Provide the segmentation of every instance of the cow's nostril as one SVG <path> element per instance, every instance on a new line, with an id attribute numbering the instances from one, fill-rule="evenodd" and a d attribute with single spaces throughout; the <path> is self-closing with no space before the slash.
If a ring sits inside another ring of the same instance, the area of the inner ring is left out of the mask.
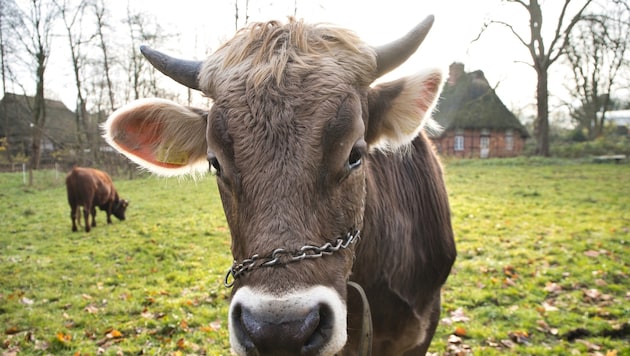
<path id="1" fill-rule="evenodd" d="M 240 305 L 236 305 L 232 311 L 231 316 L 232 332 L 241 345 L 248 354 L 252 351 L 255 350 L 255 346 L 253 342 L 246 331 L 243 326 L 242 319 L 242 313 L 243 309 Z"/>
<path id="2" fill-rule="evenodd" d="M 334 324 L 333 312 L 329 306 L 325 304 L 320 304 L 313 310 L 311 314 L 316 313 L 318 322 L 311 335 L 302 348 L 302 354 L 317 354 L 324 346 L 332 336 Z"/>
<path id="3" fill-rule="evenodd" d="M 330 307 L 325 304 L 319 304 L 306 311 L 291 311 L 283 310 L 282 312 L 274 313 L 250 310 L 246 307 L 238 305 L 233 308 L 232 315 L 233 332 L 247 353 L 255 351 L 260 354 L 287 355 L 317 355 L 331 338 L 334 324 L 333 312 Z"/>

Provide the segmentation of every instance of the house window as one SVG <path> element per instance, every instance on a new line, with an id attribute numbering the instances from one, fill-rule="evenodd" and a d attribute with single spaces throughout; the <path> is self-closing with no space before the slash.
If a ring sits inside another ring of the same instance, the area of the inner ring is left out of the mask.
<path id="1" fill-rule="evenodd" d="M 483 150 L 488 150 L 490 146 L 490 137 L 488 136 L 484 136 L 480 137 L 480 148 Z"/>
<path id="2" fill-rule="evenodd" d="M 463 151 L 464 149 L 464 134 L 463 130 L 459 129 L 455 131 L 454 144 L 454 151 Z"/>
<path id="3" fill-rule="evenodd" d="M 507 129 L 505 133 L 505 146 L 506 150 L 511 151 L 513 150 L 514 143 L 513 136 L 513 130 L 511 129 Z"/>
<path id="4" fill-rule="evenodd" d="M 490 130 L 488 129 L 481 129 L 480 134 L 480 158 L 487 158 L 489 157 L 490 149 Z"/>

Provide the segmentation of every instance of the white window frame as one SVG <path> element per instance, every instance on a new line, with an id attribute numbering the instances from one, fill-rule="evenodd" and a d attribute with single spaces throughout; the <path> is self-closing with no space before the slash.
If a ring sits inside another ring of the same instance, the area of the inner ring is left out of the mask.
<path id="1" fill-rule="evenodd" d="M 512 151 L 514 148 L 514 141 L 513 130 L 511 129 L 507 129 L 505 133 L 505 147 L 507 151 Z"/>
<path id="2" fill-rule="evenodd" d="M 459 134 L 454 137 L 454 151 L 464 151 L 464 136 L 460 134 Z"/>

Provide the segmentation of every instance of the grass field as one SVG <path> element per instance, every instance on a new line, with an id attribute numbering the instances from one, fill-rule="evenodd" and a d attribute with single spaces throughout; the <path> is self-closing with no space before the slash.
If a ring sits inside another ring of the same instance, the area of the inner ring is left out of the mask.
<path id="1" fill-rule="evenodd" d="M 194 181 L 148 177 L 131 180 L 114 179 L 121 196 L 131 200 L 126 221 L 106 226 L 104 213 L 97 214 L 98 226 L 89 233 L 72 233 L 62 174 L 37 171 L 35 188 L 24 187 L 21 174 L 0 173 L 0 329 L 1 355 L 194 354 L 229 355 L 226 319 L 229 290 L 223 287 L 223 277 L 232 260 L 229 253 L 229 233 L 212 176 Z M 430 351 L 437 354 L 517 355 L 630 355 L 630 165 L 619 165 L 518 159 L 449 162 L 445 165 L 459 255 L 443 293 L 443 318 Z"/>

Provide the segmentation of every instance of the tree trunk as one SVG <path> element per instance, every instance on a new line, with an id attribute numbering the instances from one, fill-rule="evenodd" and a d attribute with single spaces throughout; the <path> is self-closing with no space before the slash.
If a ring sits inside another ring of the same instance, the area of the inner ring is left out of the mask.
<path id="1" fill-rule="evenodd" d="M 537 116 L 534 125 L 534 133 L 536 140 L 536 155 L 547 157 L 550 156 L 549 145 L 549 121 L 548 98 L 548 75 L 546 70 L 537 70 L 537 74 L 538 78 L 536 94 L 537 96 Z"/>
<path id="2" fill-rule="evenodd" d="M 46 116 L 45 108 L 44 87 L 45 57 L 42 51 L 37 57 L 38 60 L 36 93 L 34 99 L 33 112 L 32 141 L 32 146 L 29 169 L 39 169 L 41 150 L 41 144 Z M 32 185 L 31 181 L 28 185 Z"/>
<path id="3" fill-rule="evenodd" d="M 105 26 L 105 2 L 103 1 L 96 4 L 94 4 L 94 11 L 97 22 L 97 35 L 99 38 L 99 43 L 103 58 L 103 68 L 105 76 L 109 101 L 109 109 L 112 113 L 116 109 L 114 95 L 113 84 L 111 76 L 110 62 L 111 60 L 108 54 L 108 47 L 105 38 L 104 30 Z"/>

